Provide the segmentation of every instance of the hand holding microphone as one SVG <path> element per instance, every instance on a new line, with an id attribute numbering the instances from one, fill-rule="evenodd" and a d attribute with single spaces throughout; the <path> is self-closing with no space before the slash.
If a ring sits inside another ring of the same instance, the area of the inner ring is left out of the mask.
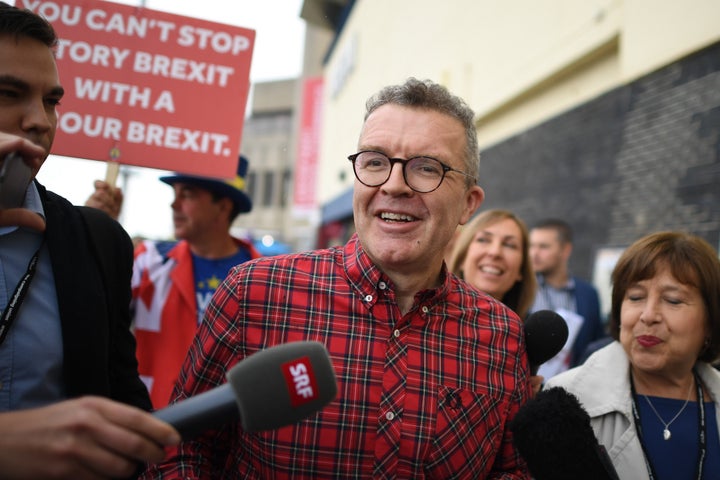
<path id="1" fill-rule="evenodd" d="M 320 342 L 301 341 L 283 344 L 265 349 L 245 358 L 227 372 L 228 383 L 157 411 L 152 415 L 169 423 L 179 431 L 183 439 L 188 439 L 206 430 L 220 427 L 239 418 L 244 430 L 250 432 L 273 429 L 295 423 L 318 411 L 334 399 L 337 393 L 337 386 L 334 371 L 328 352 Z"/>

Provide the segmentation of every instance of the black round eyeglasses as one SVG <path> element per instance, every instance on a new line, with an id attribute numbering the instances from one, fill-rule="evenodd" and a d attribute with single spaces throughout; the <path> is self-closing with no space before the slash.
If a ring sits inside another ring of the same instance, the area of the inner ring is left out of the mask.
<path id="1" fill-rule="evenodd" d="M 390 177 L 394 164 L 399 162 L 402 166 L 403 178 L 408 186 L 414 191 L 420 193 L 429 193 L 439 188 L 447 172 L 456 172 L 476 181 L 472 175 L 449 166 L 432 157 L 420 156 L 408 159 L 390 158 L 381 152 L 373 151 L 362 151 L 347 157 L 352 162 L 355 176 L 361 183 L 369 187 L 377 187 L 383 185 Z"/>

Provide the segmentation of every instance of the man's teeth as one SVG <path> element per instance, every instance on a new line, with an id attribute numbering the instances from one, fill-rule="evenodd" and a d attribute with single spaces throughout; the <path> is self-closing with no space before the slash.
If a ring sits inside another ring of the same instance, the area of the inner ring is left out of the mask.
<path id="1" fill-rule="evenodd" d="M 385 220 L 400 221 L 412 221 L 416 219 L 410 215 L 393 213 L 386 212 L 384 212 L 380 214 L 381 218 Z"/>

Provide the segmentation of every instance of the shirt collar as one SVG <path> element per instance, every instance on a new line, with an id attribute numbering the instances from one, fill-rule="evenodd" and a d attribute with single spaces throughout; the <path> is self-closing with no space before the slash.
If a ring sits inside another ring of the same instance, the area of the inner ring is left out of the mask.
<path id="1" fill-rule="evenodd" d="M 538 287 L 543 288 L 553 288 L 556 290 L 562 290 L 571 291 L 575 289 L 576 284 L 575 280 L 573 276 L 569 276 L 567 283 L 563 287 L 559 288 L 554 287 L 548 284 L 547 283 L 544 274 L 537 274 Z"/>
<path id="2" fill-rule="evenodd" d="M 342 249 L 342 258 L 349 281 L 372 305 L 377 301 L 379 291 L 393 290 L 394 286 L 390 278 L 375 265 L 365 251 L 360 242 L 356 233 L 351 238 Z M 441 284 L 436 288 L 421 291 L 416 294 L 415 303 L 430 304 L 436 303 L 444 298 L 451 289 L 451 277 L 444 262 L 441 273 Z"/>

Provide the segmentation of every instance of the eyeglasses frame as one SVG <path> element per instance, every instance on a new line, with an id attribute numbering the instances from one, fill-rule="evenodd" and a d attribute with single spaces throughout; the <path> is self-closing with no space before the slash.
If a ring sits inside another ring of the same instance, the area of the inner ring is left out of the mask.
<path id="1" fill-rule="evenodd" d="M 454 172 L 461 174 L 473 180 L 473 184 L 478 181 L 475 177 L 463 171 L 449 166 L 436 158 L 426 155 L 415 156 L 408 159 L 404 159 L 395 157 L 390 157 L 382 152 L 374 150 L 363 150 L 347 157 L 349 161 L 353 164 L 353 171 L 357 180 L 364 185 L 371 188 L 383 186 L 390 178 L 394 165 L 399 162 L 402 166 L 402 172 L 405 183 L 410 189 L 417 193 L 430 193 L 438 189 L 442 184 L 447 173 Z M 411 161 L 418 158 L 427 158 L 438 162 L 442 168 L 443 172 L 442 176 L 436 187 L 427 191 L 420 191 L 410 185 L 407 180 L 406 171 L 406 165 Z M 357 174 L 355 161 L 362 153 L 376 153 L 388 158 L 390 165 L 386 179 L 377 185 L 370 185 L 361 180 Z"/>

